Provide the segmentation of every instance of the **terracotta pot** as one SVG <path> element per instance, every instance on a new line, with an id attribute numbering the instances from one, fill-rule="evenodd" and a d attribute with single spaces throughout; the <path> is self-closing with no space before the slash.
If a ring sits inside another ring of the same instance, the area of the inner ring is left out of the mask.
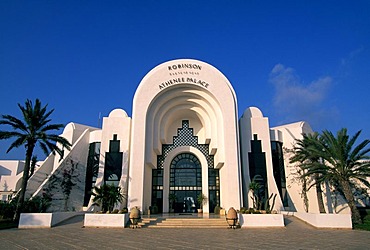
<path id="1" fill-rule="evenodd" d="M 229 228 L 231 228 L 235 229 L 236 227 L 236 223 L 237 225 L 238 218 L 236 210 L 232 207 L 228 210 L 226 218 L 226 220 L 229 226 Z"/>
<path id="2" fill-rule="evenodd" d="M 140 210 L 136 207 L 135 207 L 131 209 L 129 216 L 130 220 L 132 225 L 137 225 L 141 217 Z"/>
<path id="3" fill-rule="evenodd" d="M 140 218 L 140 210 L 136 207 L 135 207 L 131 209 L 129 217 L 130 219 L 134 218 L 135 219 Z"/>
<path id="4" fill-rule="evenodd" d="M 238 217 L 237 214 L 236 210 L 232 207 L 228 210 L 227 215 L 227 219 L 236 219 Z"/>

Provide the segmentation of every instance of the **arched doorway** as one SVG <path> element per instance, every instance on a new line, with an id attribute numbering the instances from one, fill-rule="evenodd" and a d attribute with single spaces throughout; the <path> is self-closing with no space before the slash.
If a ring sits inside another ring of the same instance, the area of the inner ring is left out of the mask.
<path id="1" fill-rule="evenodd" d="M 181 213 L 190 213 L 195 212 L 198 206 L 197 201 L 197 197 L 202 191 L 202 171 L 200 162 L 198 158 L 194 155 L 190 153 L 180 153 L 173 159 L 170 165 L 170 195 L 176 197 L 174 204 L 170 204 L 173 206 L 174 212 Z"/>
<path id="2" fill-rule="evenodd" d="M 220 184 L 219 169 L 214 168 L 214 156 L 209 153 L 209 144 L 198 144 L 198 136 L 194 136 L 192 127 L 190 128 L 188 120 L 182 120 L 182 127 L 178 129 L 177 135 L 173 137 L 173 144 L 162 144 L 162 154 L 157 156 L 157 168 L 152 170 L 152 195 L 151 206 L 156 208 L 160 212 L 176 212 L 180 213 L 187 212 L 193 212 L 197 207 L 197 196 L 202 192 L 207 198 L 207 202 L 203 208 L 206 213 L 214 211 L 215 206 L 220 204 Z M 190 203 L 190 206 L 184 204 L 184 201 Z M 175 196 L 176 204 L 173 201 Z"/>

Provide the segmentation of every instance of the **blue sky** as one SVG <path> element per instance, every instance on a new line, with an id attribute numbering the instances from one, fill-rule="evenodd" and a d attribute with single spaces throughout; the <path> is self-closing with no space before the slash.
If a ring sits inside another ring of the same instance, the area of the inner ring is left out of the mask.
<path id="1" fill-rule="evenodd" d="M 172 59 L 189 58 L 201 60 L 213 65 L 226 75 L 236 91 L 240 116 L 247 107 L 254 106 L 260 108 L 272 126 L 303 120 L 308 121 L 316 132 L 326 129 L 335 132 L 345 126 L 351 134 L 363 129 L 361 139 L 370 138 L 370 95 L 370 1 L 169 1 L 31 1 L 1 0 L 0 5 L 0 114 L 9 114 L 20 117 L 17 103 L 24 103 L 26 99 L 38 98 L 55 110 L 52 117 L 53 122 L 66 124 L 71 121 L 97 127 L 100 113 L 105 117 L 116 107 L 125 109 L 130 116 L 132 109 L 132 98 L 139 83 L 146 73 L 158 64 Z M 0 159 L 19 159 L 24 157 L 24 148 L 5 154 L 11 141 L 1 141 L 0 146 Z"/>

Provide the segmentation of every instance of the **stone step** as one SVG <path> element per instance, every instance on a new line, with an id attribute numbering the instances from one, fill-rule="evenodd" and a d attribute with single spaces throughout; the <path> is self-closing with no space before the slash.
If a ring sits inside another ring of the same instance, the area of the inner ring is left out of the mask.
<path id="1" fill-rule="evenodd" d="M 147 225 L 146 228 L 228 228 L 228 226 L 227 224 L 223 225 L 164 225 L 159 224 L 155 225 Z"/>
<path id="2" fill-rule="evenodd" d="M 153 221 L 153 220 L 148 223 L 143 224 L 142 227 L 153 228 L 226 228 L 229 226 L 228 225 L 225 219 L 192 219 L 169 218 L 165 218 L 159 219 L 159 218 L 155 221 Z"/>
<path id="3" fill-rule="evenodd" d="M 192 224 L 197 225 L 202 224 L 200 225 L 207 224 L 211 225 L 220 224 L 225 224 L 228 222 L 224 221 L 193 221 L 179 220 L 173 221 L 175 220 L 168 221 L 170 220 L 165 220 L 161 222 L 163 223 L 161 224 Z"/>
<path id="4" fill-rule="evenodd" d="M 154 224 L 158 221 L 159 218 L 142 218 L 140 222 L 138 224 L 139 227 L 147 227 L 147 225 L 155 223 Z"/>

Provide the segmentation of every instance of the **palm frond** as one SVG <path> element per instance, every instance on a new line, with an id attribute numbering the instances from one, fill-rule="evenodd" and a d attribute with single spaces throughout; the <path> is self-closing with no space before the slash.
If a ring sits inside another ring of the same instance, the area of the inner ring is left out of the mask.
<path id="1" fill-rule="evenodd" d="M 45 143 L 44 143 L 41 141 L 39 141 L 39 143 L 40 147 L 45 155 L 49 155 L 50 153 L 49 149 L 48 148 Z"/>
<path id="2" fill-rule="evenodd" d="M 5 139 L 9 139 L 9 138 L 22 136 L 23 134 L 20 133 L 15 131 L 0 131 L 0 140 Z"/>
<path id="3" fill-rule="evenodd" d="M 10 146 L 7 150 L 6 153 L 10 152 L 13 148 L 17 148 L 23 145 L 24 145 L 27 140 L 28 139 L 24 136 L 21 136 L 17 138 Z"/>
<path id="4" fill-rule="evenodd" d="M 3 120 L 0 120 L 0 124 L 7 125 L 11 126 L 14 130 L 20 130 L 26 132 L 28 132 L 28 128 L 27 127 L 22 121 L 15 117 L 10 115 L 4 115 L 2 116 Z"/>
<path id="5" fill-rule="evenodd" d="M 62 124 L 49 124 L 45 126 L 42 126 L 41 130 L 40 128 L 40 132 L 45 132 L 53 130 L 58 130 L 63 128 L 65 126 Z"/>

